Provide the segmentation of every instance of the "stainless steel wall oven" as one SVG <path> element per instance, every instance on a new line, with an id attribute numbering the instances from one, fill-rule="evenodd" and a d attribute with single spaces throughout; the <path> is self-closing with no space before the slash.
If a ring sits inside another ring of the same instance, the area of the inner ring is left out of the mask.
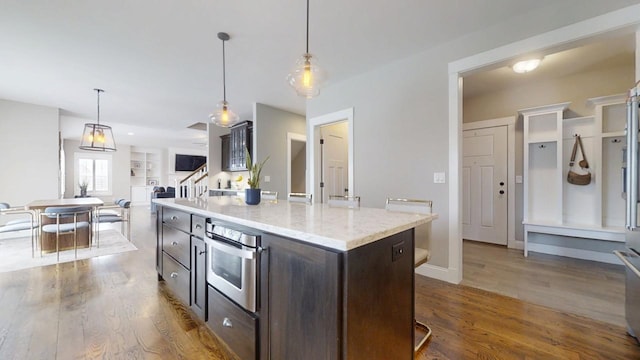
<path id="1" fill-rule="evenodd" d="M 223 224 L 219 224 L 207 218 L 205 240 L 207 248 L 207 283 L 249 312 L 257 312 L 258 278 L 258 261 L 260 246 L 260 235 L 250 234 L 240 230 L 233 229 Z"/>

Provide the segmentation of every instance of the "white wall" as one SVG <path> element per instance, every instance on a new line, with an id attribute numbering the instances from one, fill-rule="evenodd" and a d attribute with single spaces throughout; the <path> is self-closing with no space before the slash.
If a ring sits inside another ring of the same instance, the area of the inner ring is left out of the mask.
<path id="1" fill-rule="evenodd" d="M 269 159 L 263 168 L 260 186 L 263 190 L 276 191 L 279 193 L 279 198 L 286 198 L 287 190 L 287 133 L 289 132 L 304 135 L 306 132 L 306 120 L 304 116 L 286 111 L 256 102 L 254 109 L 254 160 L 262 161 L 269 155 Z M 264 182 L 264 176 L 270 176 L 270 182 Z"/>
<path id="2" fill-rule="evenodd" d="M 34 200 L 58 198 L 60 192 L 59 187 L 59 163 L 58 158 L 59 110 L 54 108 L 11 101 L 0 99 L 0 167 L 2 175 L 0 179 L 0 202 L 7 202 L 14 206 L 24 205 Z"/>
<path id="3" fill-rule="evenodd" d="M 635 67 L 632 58 L 630 64 L 592 71 L 588 71 L 559 78 L 538 81 L 534 84 L 527 84 L 493 92 L 489 92 L 470 97 L 465 97 L 463 104 L 463 123 L 515 115 L 520 109 L 571 101 L 569 109 L 572 113 L 570 117 L 593 115 L 593 107 L 587 106 L 585 99 L 623 93 L 633 86 Z"/>
<path id="4" fill-rule="evenodd" d="M 448 82 L 448 64 L 453 61 L 604 13 L 637 2 L 631 1 L 553 2 L 547 7 L 508 19 L 487 29 L 478 31 L 451 42 L 327 87 L 320 96 L 307 102 L 307 117 L 311 118 L 354 106 L 354 164 L 355 192 L 362 196 L 362 206 L 384 207 L 384 198 L 391 196 L 433 199 L 434 209 L 441 217 L 433 223 L 432 259 L 429 264 L 447 268 L 449 264 L 449 228 L 459 228 L 459 223 L 449 223 L 449 207 L 448 184 L 433 184 L 433 172 L 447 171 L 449 163 Z"/>

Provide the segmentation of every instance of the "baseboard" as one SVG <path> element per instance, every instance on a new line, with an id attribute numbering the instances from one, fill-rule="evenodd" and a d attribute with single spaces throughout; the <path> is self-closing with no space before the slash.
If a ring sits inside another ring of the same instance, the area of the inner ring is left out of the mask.
<path id="1" fill-rule="evenodd" d="M 511 248 L 519 250 L 524 250 L 524 241 L 519 240 L 515 240 L 514 242 L 514 246 Z"/>
<path id="2" fill-rule="evenodd" d="M 552 245 L 542 244 L 528 242 L 528 251 L 574 258 L 601 262 L 619 265 L 622 265 L 619 259 L 612 253 L 606 253 L 588 250 L 579 249 L 556 246 Z"/>
<path id="3" fill-rule="evenodd" d="M 460 283 L 457 279 L 457 272 L 455 269 L 447 268 L 442 267 L 429 264 L 424 264 L 416 268 L 415 272 L 420 275 L 444 281 L 455 284 Z"/>

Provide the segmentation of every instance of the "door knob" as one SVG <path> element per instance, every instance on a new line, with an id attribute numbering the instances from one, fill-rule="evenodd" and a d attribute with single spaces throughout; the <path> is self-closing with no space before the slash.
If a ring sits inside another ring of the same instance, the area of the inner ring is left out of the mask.
<path id="1" fill-rule="evenodd" d="M 177 272 L 172 272 L 170 275 L 171 278 L 177 278 L 178 274 Z"/>
<path id="2" fill-rule="evenodd" d="M 174 241 L 171 243 L 173 246 L 177 246 L 178 244 L 178 242 Z"/>

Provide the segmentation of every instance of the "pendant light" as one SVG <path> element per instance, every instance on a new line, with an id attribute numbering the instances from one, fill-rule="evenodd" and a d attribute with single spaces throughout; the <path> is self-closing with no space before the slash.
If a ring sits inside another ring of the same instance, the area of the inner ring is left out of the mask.
<path id="1" fill-rule="evenodd" d="M 225 41 L 229 41 L 230 37 L 227 33 L 219 32 L 216 36 L 222 41 L 223 67 L 223 101 L 222 101 L 216 105 L 216 109 L 210 116 L 211 121 L 216 125 L 222 127 L 228 128 L 233 126 L 239 122 L 239 117 L 233 112 L 229 109 L 229 104 L 226 100 L 226 75 L 225 52 Z"/>
<path id="2" fill-rule="evenodd" d="M 106 125 L 100 124 L 100 93 L 105 91 L 101 89 L 94 89 L 97 93 L 97 123 L 86 123 L 81 141 L 80 149 L 94 151 L 116 151 L 116 146 L 111 127 Z"/>
<path id="3" fill-rule="evenodd" d="M 309 0 L 307 0 L 306 45 L 306 53 L 301 56 L 296 62 L 295 67 L 291 73 L 287 77 L 288 82 L 296 91 L 299 96 L 303 96 L 309 99 L 319 95 L 320 87 L 325 79 L 325 73 L 318 65 L 317 59 L 313 55 L 309 53 Z"/>

